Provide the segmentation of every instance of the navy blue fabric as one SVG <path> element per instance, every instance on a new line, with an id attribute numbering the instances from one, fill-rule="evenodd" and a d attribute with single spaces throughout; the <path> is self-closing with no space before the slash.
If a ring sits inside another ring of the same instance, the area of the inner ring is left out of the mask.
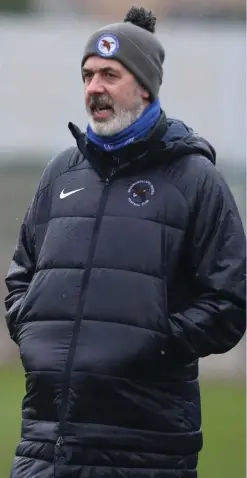
<path id="1" fill-rule="evenodd" d="M 124 147 L 146 136 L 148 132 L 155 124 L 158 120 L 160 115 L 161 108 L 159 99 L 157 99 L 147 107 L 141 117 L 139 118 L 127 128 L 114 135 L 108 136 L 100 136 L 94 133 L 89 124 L 87 130 L 87 135 L 89 140 L 98 146 L 101 150 L 108 151 L 115 151 Z"/>
<path id="2" fill-rule="evenodd" d="M 147 140 L 132 145 L 113 156 L 98 150 L 75 126 L 70 127 L 77 139 L 77 147 L 66 150 L 48 164 L 41 179 L 39 187 L 23 221 L 18 243 L 7 277 L 6 317 L 11 337 L 17 342 L 26 376 L 26 392 L 22 406 L 22 431 L 12 469 L 12 478 L 196 478 L 198 454 L 202 447 L 201 410 L 198 377 L 198 361 L 200 357 L 226 352 L 237 344 L 245 332 L 245 238 L 240 218 L 231 192 L 215 166 L 215 153 L 211 146 L 181 123 L 162 117 Z"/>

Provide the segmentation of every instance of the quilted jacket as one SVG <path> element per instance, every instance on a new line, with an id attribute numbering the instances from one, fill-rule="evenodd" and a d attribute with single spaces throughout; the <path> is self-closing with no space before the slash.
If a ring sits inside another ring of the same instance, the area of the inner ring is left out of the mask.
<path id="1" fill-rule="evenodd" d="M 163 113 L 158 123 L 145 140 L 132 144 L 114 154 L 100 152 L 74 124 L 69 125 L 77 144 L 62 153 L 48 164 L 21 227 L 19 239 L 7 277 L 6 317 L 11 337 L 18 344 L 26 378 L 26 393 L 23 400 L 21 440 L 17 447 L 11 474 L 15 478 L 195 478 L 199 451 L 202 447 L 200 393 L 198 379 L 198 362 L 200 357 L 227 352 L 239 342 L 245 330 L 245 238 L 239 214 L 230 190 L 215 165 L 215 152 L 208 142 L 195 134 L 181 122 L 167 119 Z"/>

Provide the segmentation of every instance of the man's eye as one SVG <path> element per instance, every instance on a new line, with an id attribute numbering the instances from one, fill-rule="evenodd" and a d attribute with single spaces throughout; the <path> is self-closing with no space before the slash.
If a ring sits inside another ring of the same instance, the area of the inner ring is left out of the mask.
<path id="1" fill-rule="evenodd" d="M 112 79 L 116 78 L 115 77 L 115 75 L 113 73 L 109 72 L 106 74 L 107 78 Z"/>
<path id="2" fill-rule="evenodd" d="M 84 81 L 89 80 L 92 78 L 92 73 L 85 73 L 83 76 Z"/>

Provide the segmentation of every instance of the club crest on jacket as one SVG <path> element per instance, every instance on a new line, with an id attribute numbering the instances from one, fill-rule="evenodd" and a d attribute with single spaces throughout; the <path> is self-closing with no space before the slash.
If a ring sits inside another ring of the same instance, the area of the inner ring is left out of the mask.
<path id="1" fill-rule="evenodd" d="M 154 195 L 155 191 L 153 184 L 150 181 L 146 180 L 139 180 L 132 184 L 128 190 L 129 197 L 128 199 L 131 204 L 138 207 L 146 205 L 150 200 L 153 195 Z"/>

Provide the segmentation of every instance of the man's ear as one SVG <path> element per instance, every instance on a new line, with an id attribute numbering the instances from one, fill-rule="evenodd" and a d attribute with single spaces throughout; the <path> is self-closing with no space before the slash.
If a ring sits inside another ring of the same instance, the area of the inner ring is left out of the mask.
<path id="1" fill-rule="evenodd" d="M 143 84 L 139 82 L 139 85 L 141 93 L 143 100 L 148 101 L 146 102 L 151 102 L 152 98 L 151 100 L 151 95 L 149 91 L 147 89 Z"/>
<path id="2" fill-rule="evenodd" d="M 151 97 L 150 93 L 147 89 L 146 87 L 141 84 L 140 83 L 141 92 L 143 100 L 150 101 L 151 101 Z"/>
<path id="3" fill-rule="evenodd" d="M 148 90 L 144 87 L 142 87 L 143 91 L 143 99 L 148 100 L 150 100 L 150 94 Z"/>

